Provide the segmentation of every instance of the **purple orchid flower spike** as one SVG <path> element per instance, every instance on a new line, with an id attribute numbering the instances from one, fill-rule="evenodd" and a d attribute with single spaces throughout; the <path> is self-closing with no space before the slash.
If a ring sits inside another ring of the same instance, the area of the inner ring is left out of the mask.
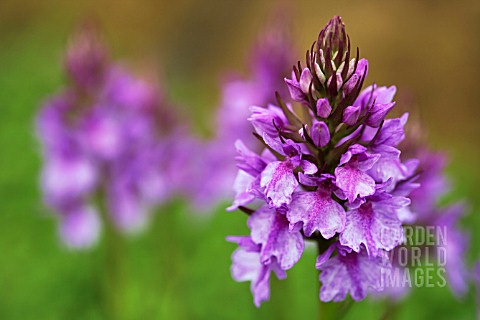
<path id="1" fill-rule="evenodd" d="M 334 17 L 320 33 L 317 41 L 306 54 L 306 62 L 295 64 L 290 78 L 283 79 L 289 94 L 286 98 L 278 89 L 275 95 L 276 101 L 250 107 L 250 122 L 253 126 L 254 135 L 264 148 L 248 149 L 237 143 L 239 173 L 235 185 L 237 196 L 229 209 L 239 209 L 248 215 L 249 239 L 255 246 L 250 257 L 256 268 L 249 278 L 233 277 L 252 281 L 252 290 L 256 303 L 268 299 L 269 290 L 266 275 L 277 268 L 283 271 L 291 269 L 302 255 L 305 241 L 312 241 L 318 246 L 319 254 L 316 266 L 320 273 L 320 301 L 343 301 L 348 294 L 356 301 L 364 299 L 369 293 L 391 296 L 392 292 L 406 292 L 397 286 L 386 291 L 383 280 L 404 269 L 397 264 L 392 266 L 390 259 L 398 253 L 406 238 L 404 224 L 448 226 L 454 242 L 447 249 L 459 262 L 449 264 L 447 273 L 454 291 L 463 291 L 464 268 L 462 263 L 467 241 L 456 227 L 457 215 L 439 215 L 432 212 L 431 203 L 435 206 L 444 186 L 443 179 L 439 179 L 440 172 L 428 172 L 438 167 L 433 160 L 431 168 L 422 168 L 422 154 L 404 149 L 405 129 L 409 114 L 396 118 L 387 118 L 394 106 L 395 85 L 388 87 L 372 85 L 362 90 L 370 65 L 351 50 L 350 41 L 340 17 Z M 424 184 L 439 195 L 424 195 L 430 191 L 421 189 Z M 239 255 L 233 258 L 234 267 L 243 264 Z M 246 246 L 238 242 L 241 250 Z"/>
<path id="2" fill-rule="evenodd" d="M 74 248 L 88 248 L 98 240 L 101 228 L 98 208 L 108 208 L 106 215 L 121 231 L 130 232 L 137 231 L 146 225 L 153 207 L 167 200 L 173 192 L 171 186 L 166 183 L 170 159 L 175 157 L 165 156 L 172 118 L 168 111 L 161 109 L 166 106 L 162 94 L 150 83 L 135 77 L 118 65 L 109 60 L 107 51 L 90 25 L 83 29 L 73 38 L 66 55 L 65 68 L 70 81 L 66 89 L 49 100 L 40 111 L 37 120 L 37 133 L 43 149 L 44 165 L 41 177 L 42 189 L 46 204 L 59 214 L 61 220 L 59 229 L 60 235 L 67 246 Z"/>

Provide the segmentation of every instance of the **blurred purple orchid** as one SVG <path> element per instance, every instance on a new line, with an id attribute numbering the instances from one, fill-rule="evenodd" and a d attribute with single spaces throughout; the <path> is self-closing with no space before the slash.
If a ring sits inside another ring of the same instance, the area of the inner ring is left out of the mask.
<path id="1" fill-rule="evenodd" d="M 161 94 L 156 87 L 144 80 L 135 77 L 120 66 L 110 61 L 106 50 L 91 27 L 86 27 L 74 36 L 66 54 L 65 68 L 69 81 L 67 87 L 46 102 L 38 114 L 37 123 L 37 134 L 42 145 L 44 164 L 41 181 L 46 204 L 61 215 L 60 236 L 69 247 L 90 247 L 98 238 L 100 230 L 99 206 L 106 206 L 109 217 L 117 227 L 124 231 L 135 231 L 144 227 L 154 206 L 166 200 L 172 192 L 168 168 L 172 157 L 169 145 L 172 138 L 168 133 L 171 127 L 172 117 Z"/>
<path id="2" fill-rule="evenodd" d="M 193 202 L 193 206 L 197 211 L 208 212 L 221 201 L 231 198 L 233 194 L 231 188 L 233 184 L 238 185 L 242 179 L 241 175 L 236 177 L 237 169 L 230 159 L 236 155 L 234 144 L 239 137 L 247 146 L 258 150 L 260 145 L 252 135 L 252 125 L 246 121 L 251 114 L 253 126 L 258 125 L 260 130 L 263 122 L 270 117 L 279 117 L 278 124 L 283 121 L 281 111 L 262 107 L 274 102 L 276 90 L 284 90 L 282 80 L 288 72 L 288 65 L 291 60 L 290 45 L 284 25 L 280 25 L 278 21 L 265 31 L 259 38 L 251 53 L 249 64 L 250 76 L 246 78 L 238 75 L 229 75 L 223 83 L 220 103 L 215 124 L 216 136 L 210 141 L 193 140 L 193 147 L 199 156 L 191 158 L 186 169 L 190 171 L 188 180 L 185 184 L 186 197 Z M 251 108 L 256 111 L 250 112 L 249 106 L 260 106 Z"/>

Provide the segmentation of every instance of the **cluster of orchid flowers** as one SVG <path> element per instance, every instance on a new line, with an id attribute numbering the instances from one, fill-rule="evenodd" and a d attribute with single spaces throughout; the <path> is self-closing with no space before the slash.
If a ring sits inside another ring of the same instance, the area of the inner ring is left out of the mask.
<path id="1" fill-rule="evenodd" d="M 175 194 L 184 194 L 198 211 L 209 211 L 220 202 L 236 193 L 229 211 L 239 209 L 249 215 L 250 236 L 232 236 L 227 239 L 240 245 L 233 254 L 232 277 L 238 281 L 250 281 L 256 306 L 269 299 L 271 271 L 280 279 L 299 261 L 305 248 L 305 240 L 318 245 L 319 255 L 316 262 L 322 284 L 320 295 L 321 301 L 343 301 L 349 293 L 354 300 L 362 300 L 369 292 L 385 292 L 382 279 L 398 267 L 390 259 L 404 240 L 403 224 L 446 226 L 449 236 L 447 276 L 454 292 L 459 295 L 466 293 L 469 274 L 463 262 L 469 239 L 456 225 L 464 209 L 460 203 L 441 208 L 438 200 L 448 191 L 443 157 L 408 139 L 402 144 L 408 114 L 392 119 L 385 119 L 393 107 L 396 88 L 371 85 L 362 90 L 368 71 L 368 61 L 351 51 L 349 38 L 340 17 L 334 17 L 320 33 L 318 39 L 307 52 L 305 65 L 296 64 L 289 79 L 285 78 L 292 53 L 279 26 L 264 35 L 254 51 L 251 68 L 254 72 L 250 80 L 232 76 L 223 84 L 222 99 L 216 121 L 217 134 L 211 142 L 198 139 L 186 133 L 172 113 L 171 107 L 157 87 L 133 76 L 123 67 L 111 61 L 105 49 L 92 29 L 86 28 L 76 35 L 67 51 L 65 63 L 68 86 L 45 103 L 38 116 L 37 125 L 44 161 L 41 183 L 45 201 L 60 217 L 60 235 L 68 246 L 78 248 L 91 246 L 98 238 L 101 228 L 101 216 L 123 231 L 138 230 L 145 226 L 153 209 Z"/>
<path id="2" fill-rule="evenodd" d="M 172 190 L 168 182 L 171 178 L 169 146 L 172 142 L 169 136 L 172 126 L 172 117 L 159 90 L 151 84 L 133 76 L 121 66 L 110 61 L 107 52 L 92 26 L 85 26 L 75 36 L 66 53 L 65 68 L 69 82 L 65 88 L 45 103 L 37 118 L 38 135 L 42 144 L 44 163 L 41 181 L 45 202 L 61 216 L 60 235 L 68 246 L 76 248 L 90 247 L 97 240 L 101 229 L 101 210 L 108 212 L 106 219 L 111 219 L 114 225 L 123 231 L 130 232 L 144 228 L 153 207 L 167 199 Z"/>
<path id="3" fill-rule="evenodd" d="M 277 92 L 277 103 L 264 106 L 251 106 L 249 120 L 255 130 L 254 134 L 263 146 L 260 152 L 252 151 L 240 140 L 236 141 L 238 174 L 235 183 L 236 196 L 230 210 L 240 209 L 249 215 L 248 226 L 251 232 L 249 236 L 232 236 L 227 239 L 240 245 L 233 254 L 232 277 L 238 281 L 250 281 L 255 305 L 270 298 L 269 280 L 272 270 L 279 279 L 286 278 L 286 272 L 298 262 L 304 250 L 306 239 L 315 242 L 320 250 L 315 266 L 320 272 L 320 299 L 325 302 L 345 300 L 348 292 L 354 300 L 361 300 L 370 292 L 384 292 L 384 278 L 396 268 L 389 259 L 404 239 L 402 224 L 414 223 L 418 218 L 437 211 L 436 202 L 441 195 L 436 193 L 432 202 L 421 213 L 423 194 L 432 190 L 420 188 L 420 182 L 428 181 L 429 177 L 420 178 L 419 160 L 415 156 L 404 160 L 398 145 L 405 139 L 404 128 L 409 114 L 394 119 L 384 119 L 394 106 L 395 87 L 381 87 L 373 85 L 361 90 L 368 71 L 368 61 L 352 55 L 350 41 L 340 17 L 334 17 L 320 33 L 318 39 L 307 53 L 305 67 L 299 62 L 293 69 L 291 78 L 285 80 L 291 99 L 286 103 Z M 454 262 L 450 273 L 460 286 L 465 279 L 458 267 L 462 262 Z M 450 250 L 463 259 L 463 235 L 458 231 L 459 247 Z M 455 229 L 456 219 L 441 222 L 443 214 L 435 223 L 448 223 Z M 434 172 L 432 179 L 443 176 L 443 172 Z M 254 209 L 248 207 L 253 201 Z"/>

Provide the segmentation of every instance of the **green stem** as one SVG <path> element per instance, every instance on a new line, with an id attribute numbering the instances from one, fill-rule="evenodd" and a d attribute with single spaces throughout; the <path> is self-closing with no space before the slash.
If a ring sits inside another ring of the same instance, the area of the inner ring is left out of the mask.
<path id="1" fill-rule="evenodd" d="M 269 314 L 273 315 L 273 318 L 278 319 L 289 319 L 295 316 L 290 313 L 292 309 L 288 308 L 290 299 L 289 295 L 291 294 L 291 287 L 288 281 L 283 280 L 279 280 L 275 277 L 272 277 L 270 284 L 271 288 L 270 291 L 271 293 L 270 302 L 266 305 L 269 311 Z"/>
<path id="2" fill-rule="evenodd" d="M 108 318 L 117 320 L 126 317 L 123 313 L 124 301 L 125 296 L 124 291 L 125 265 L 122 257 L 125 253 L 124 239 L 110 223 L 106 223 L 105 242 L 105 266 L 103 271 L 106 277 L 105 293 L 105 300 L 107 303 Z"/>
<path id="3" fill-rule="evenodd" d="M 326 303 L 319 300 L 319 304 L 318 319 L 323 320 L 333 320 L 333 319 L 337 320 L 338 318 L 339 305 L 336 303 L 332 302 L 328 302 Z"/>
<path id="4" fill-rule="evenodd" d="M 125 275 L 125 265 L 123 257 L 126 253 L 125 240 L 113 224 L 109 215 L 107 206 L 104 197 L 99 193 L 97 201 L 99 209 L 104 225 L 104 246 L 100 273 L 102 274 L 102 303 L 106 318 L 116 320 L 125 318 L 124 309 L 125 287 L 124 283 Z"/>
<path id="5" fill-rule="evenodd" d="M 184 272 L 184 259 L 182 248 L 182 243 L 179 241 L 177 231 L 177 215 L 176 208 L 172 208 L 173 204 L 169 204 L 164 210 L 166 212 L 160 212 L 157 221 L 156 235 L 158 234 L 156 245 L 157 254 L 161 255 L 160 268 L 162 275 L 162 281 L 159 285 L 159 289 L 162 297 L 162 318 L 167 319 L 186 319 L 186 309 L 182 299 L 184 286 L 182 276 Z"/>
<path id="6" fill-rule="evenodd" d="M 397 310 L 398 306 L 394 301 L 388 300 L 385 304 L 385 309 L 383 315 L 381 316 L 381 320 L 391 320 L 396 319 Z"/>

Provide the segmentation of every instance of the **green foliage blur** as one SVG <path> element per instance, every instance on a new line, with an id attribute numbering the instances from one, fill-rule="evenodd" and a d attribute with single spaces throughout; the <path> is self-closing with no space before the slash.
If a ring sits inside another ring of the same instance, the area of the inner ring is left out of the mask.
<path id="1" fill-rule="evenodd" d="M 463 220 L 465 227 L 472 231 L 469 264 L 480 255 L 480 235 L 474 231 L 480 226 L 477 182 L 480 178 L 478 166 L 480 128 L 477 107 L 480 96 L 478 88 L 480 11 L 478 3 L 473 1 L 439 1 L 415 0 L 395 1 L 288 1 L 188 0 L 173 2 L 148 0 L 136 1 L 57 1 L 51 0 L 24 2 L 1 0 L 0 8 L 0 319 L 319 319 L 318 275 L 314 267 L 316 255 L 314 248 L 309 248 L 284 282 L 272 281 L 272 300 L 256 310 L 247 283 L 235 283 L 229 275 L 230 256 L 236 246 L 225 241 L 225 236 L 246 234 L 246 217 L 238 212 L 226 213 L 222 204 L 209 216 L 198 215 L 179 198 L 159 209 L 147 232 L 128 239 L 114 233 L 104 233 L 99 246 L 87 252 L 71 252 L 58 241 L 55 220 L 43 205 L 38 185 L 41 162 L 34 130 L 34 118 L 42 100 L 59 89 L 63 82 L 61 57 L 69 34 L 83 18 L 95 16 L 103 29 L 114 56 L 124 60 L 139 72 L 153 67 L 173 99 L 183 106 L 180 112 L 190 119 L 198 119 L 198 133 L 207 135 L 212 132 L 210 118 L 218 101 L 220 76 L 224 70 L 244 70 L 249 48 L 269 13 L 278 5 L 292 11 L 299 60 L 328 19 L 335 14 L 342 15 L 353 42 L 370 61 L 372 68 L 368 80 L 384 84 L 397 84 L 400 101 L 415 100 L 412 113 L 417 112 L 429 131 L 433 147 L 448 151 L 452 157 L 449 174 L 456 184 L 452 199 L 465 198 L 470 202 L 470 215 Z M 408 297 L 397 304 L 371 298 L 351 305 L 344 319 L 474 319 L 476 306 L 473 289 L 463 300 L 456 299 L 447 288 L 415 288 Z"/>

